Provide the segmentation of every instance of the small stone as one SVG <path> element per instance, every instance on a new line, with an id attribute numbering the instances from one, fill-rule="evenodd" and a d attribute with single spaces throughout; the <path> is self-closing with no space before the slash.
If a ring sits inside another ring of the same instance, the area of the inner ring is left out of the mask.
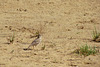
<path id="1" fill-rule="evenodd" d="M 78 29 L 84 29 L 84 27 L 82 26 L 78 26 Z"/>
<path id="2" fill-rule="evenodd" d="M 28 9 L 23 10 L 26 12 L 27 10 Z"/>
<path id="3" fill-rule="evenodd" d="M 37 3 L 37 5 L 40 5 L 40 3 Z"/>
<path id="4" fill-rule="evenodd" d="M 5 28 L 8 28 L 8 26 L 5 26 Z"/>
<path id="5" fill-rule="evenodd" d="M 72 31 L 70 29 L 66 29 L 68 31 Z"/>

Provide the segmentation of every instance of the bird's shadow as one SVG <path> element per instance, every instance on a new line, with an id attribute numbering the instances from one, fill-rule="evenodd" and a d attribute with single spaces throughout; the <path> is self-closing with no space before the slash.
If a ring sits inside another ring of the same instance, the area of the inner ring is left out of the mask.
<path id="1" fill-rule="evenodd" d="M 30 51 L 28 50 L 33 51 L 40 51 L 42 50 L 38 50 L 34 49 L 36 50 L 28 48 L 23 48 L 24 51 Z"/>
<path id="2" fill-rule="evenodd" d="M 33 49 L 25 48 L 22 50 L 31 50 Z"/>

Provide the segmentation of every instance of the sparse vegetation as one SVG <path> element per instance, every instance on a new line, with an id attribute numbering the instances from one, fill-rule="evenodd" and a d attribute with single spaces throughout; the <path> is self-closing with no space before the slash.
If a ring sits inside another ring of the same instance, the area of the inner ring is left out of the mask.
<path id="1" fill-rule="evenodd" d="M 85 45 L 81 47 L 80 48 L 80 49 L 75 50 L 75 53 L 86 56 L 93 55 L 97 53 L 97 51 L 95 47 L 91 47 L 86 44 L 87 45 Z"/>
<path id="2" fill-rule="evenodd" d="M 11 36 L 7 39 L 9 43 L 9 44 L 13 44 L 15 38 L 15 34 L 13 32 L 12 36 Z"/>
<path id="3" fill-rule="evenodd" d="M 42 45 L 44 46 L 40 49 L 43 50 L 45 49 L 45 45 Z"/>
<path id="4" fill-rule="evenodd" d="M 95 40 L 98 39 L 100 35 L 99 31 L 98 33 L 95 26 L 95 30 L 93 30 L 93 35 L 92 33 L 93 41 L 97 41 Z"/>

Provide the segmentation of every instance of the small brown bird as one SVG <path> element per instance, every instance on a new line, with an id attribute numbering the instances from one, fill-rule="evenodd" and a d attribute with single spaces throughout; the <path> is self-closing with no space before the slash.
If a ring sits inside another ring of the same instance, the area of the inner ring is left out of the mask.
<path id="1" fill-rule="evenodd" d="M 41 39 L 42 36 L 39 34 L 35 36 L 38 37 L 29 45 L 27 49 L 28 49 L 32 46 L 33 46 L 33 50 L 35 45 L 36 47 L 39 43 L 40 45 Z"/>

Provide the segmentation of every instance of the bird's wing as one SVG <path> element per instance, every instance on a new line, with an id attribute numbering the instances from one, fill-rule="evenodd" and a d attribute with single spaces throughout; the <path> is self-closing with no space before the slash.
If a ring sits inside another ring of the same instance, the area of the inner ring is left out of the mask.
<path id="1" fill-rule="evenodd" d="M 40 43 L 39 42 L 38 43 L 39 39 L 35 39 L 31 44 L 32 45 Z"/>

